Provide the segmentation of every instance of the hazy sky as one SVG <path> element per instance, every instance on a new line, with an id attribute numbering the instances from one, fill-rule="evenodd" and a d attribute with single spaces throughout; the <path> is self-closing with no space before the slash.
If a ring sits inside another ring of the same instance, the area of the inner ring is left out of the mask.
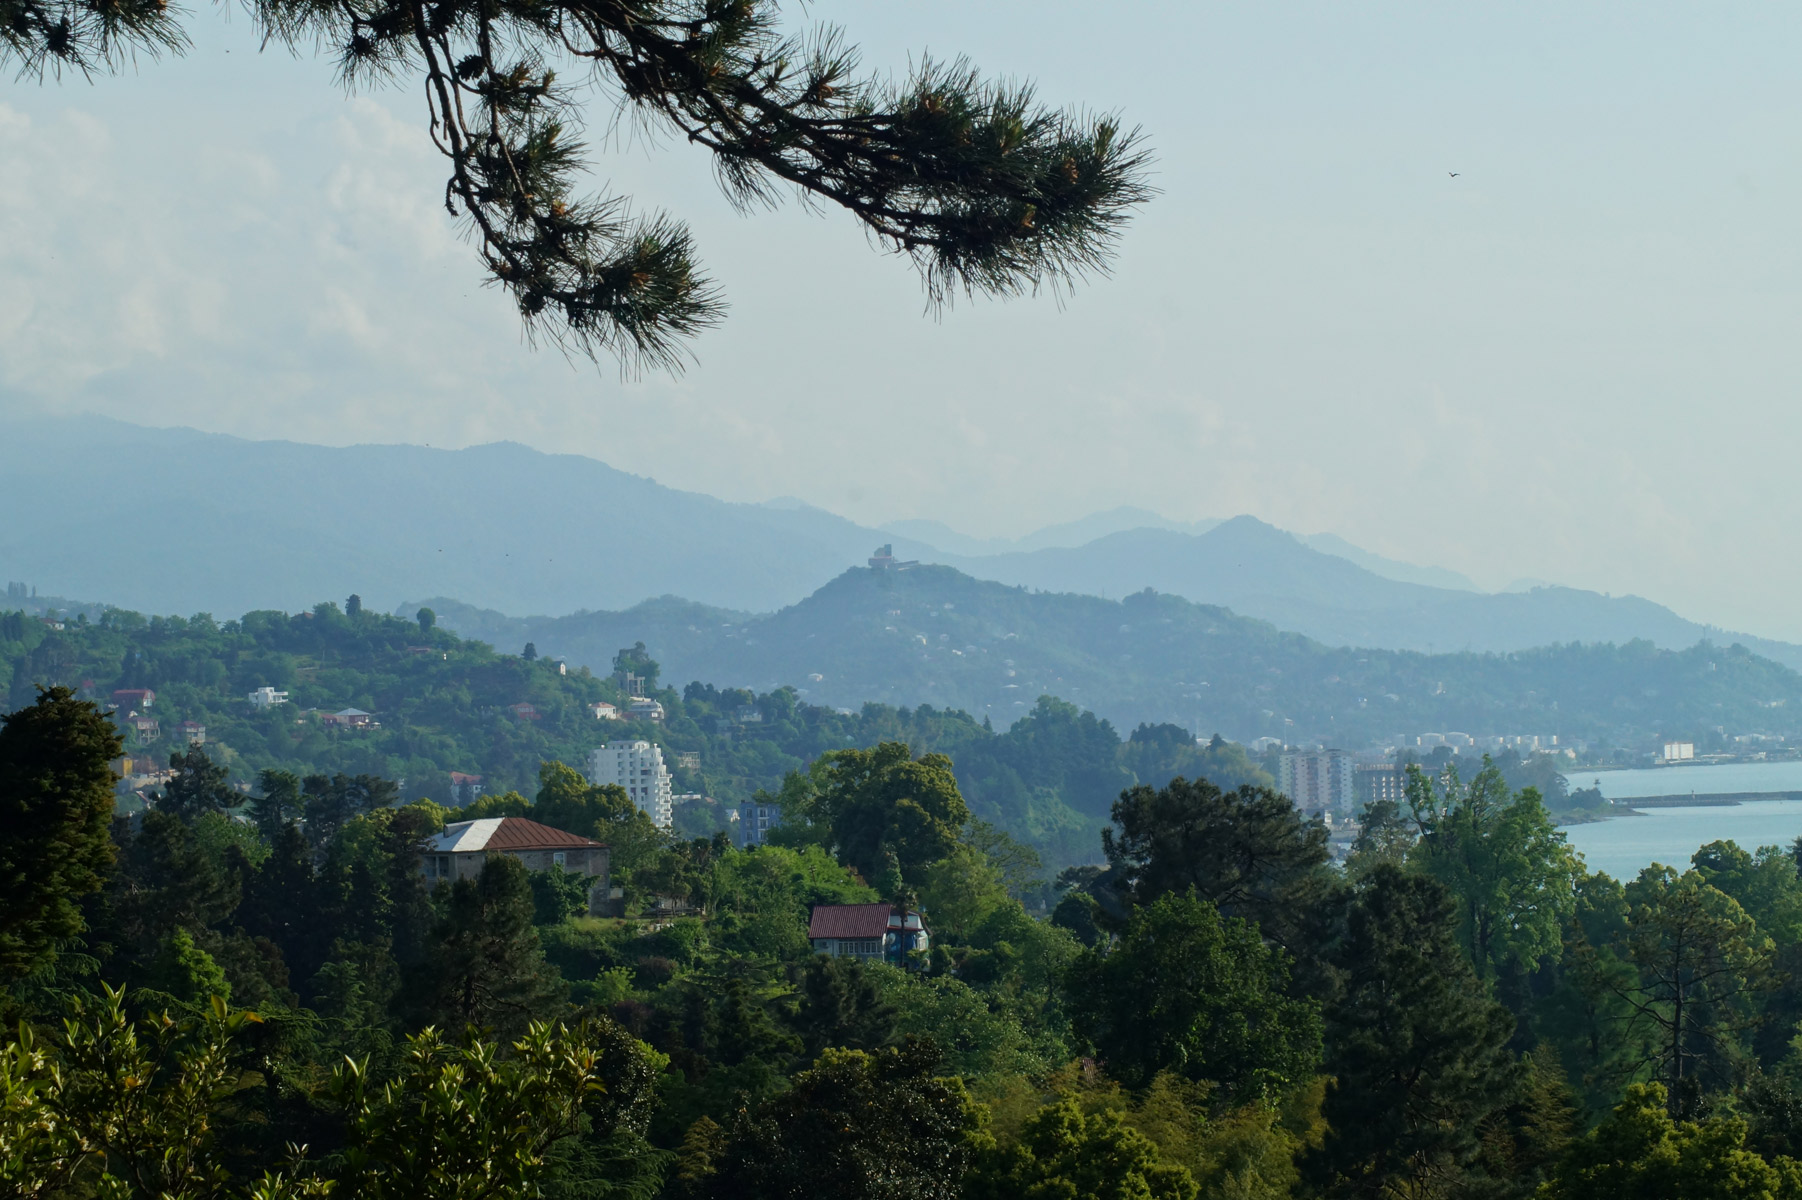
<path id="1" fill-rule="evenodd" d="M 416 88 L 346 98 L 326 62 L 258 52 L 247 18 L 202 5 L 194 53 L 97 84 L 0 82 L 0 411 L 81 410 L 257 437 L 461 445 L 504 438 L 589 455 L 681 487 L 752 501 L 788 493 L 864 521 L 931 516 L 975 534 L 1015 533 L 1125 503 L 1188 519 L 1248 512 L 1299 532 L 1332 531 L 1380 553 L 1455 568 L 1492 587 L 1525 576 L 1653 597 L 1699 620 L 1802 641 L 1799 437 L 1802 424 L 1802 9 L 1777 5 L 1234 5 L 915 0 L 810 5 L 811 16 L 842 23 L 879 68 L 963 51 L 990 73 L 1035 77 L 1046 99 L 1117 111 L 1151 135 L 1162 192 L 1124 241 L 1116 275 L 1070 299 L 965 304 L 933 321 L 909 266 L 872 250 L 848 217 L 798 208 L 740 217 L 717 194 L 705 158 L 686 145 L 597 144 L 596 181 L 686 216 L 733 309 L 686 376 L 632 381 L 523 346 L 515 316 L 448 224 Z"/>

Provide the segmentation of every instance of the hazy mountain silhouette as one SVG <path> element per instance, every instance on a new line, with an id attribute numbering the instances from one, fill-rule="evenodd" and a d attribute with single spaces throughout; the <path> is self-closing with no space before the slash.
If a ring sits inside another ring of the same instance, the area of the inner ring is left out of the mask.
<path id="1" fill-rule="evenodd" d="M 1802 667 L 1802 647 L 1701 626 L 1641 597 L 1607 597 L 1578 589 L 1547 586 L 1499 595 L 1430 586 L 1383 577 L 1347 559 L 1312 549 L 1290 534 L 1251 517 L 1241 515 L 1197 536 L 1147 528 L 1112 534 L 1079 547 L 979 557 L 942 555 L 935 559 L 983 578 L 1047 590 L 1119 597 L 1148 587 L 1253 616 L 1328 644 L 1431 651 L 1508 651 L 1563 642 L 1626 642 L 1640 637 L 1668 649 L 1693 645 L 1702 640 L 1743 643 L 1760 654 L 1794 667 Z"/>
<path id="2" fill-rule="evenodd" d="M 617 649 L 642 640 L 661 665 L 663 682 L 679 688 L 691 680 L 763 690 L 790 684 L 812 703 L 849 708 L 868 702 L 958 708 L 1009 725 L 1046 693 L 1074 702 L 1128 729 L 1139 722 L 1168 722 L 1244 740 L 1263 735 L 1354 744 L 1399 733 L 1454 730 L 1475 734 L 1548 733 L 1633 744 L 1668 730 L 1698 731 L 1724 723 L 1737 730 L 1788 731 L 1802 702 L 1802 675 L 1740 647 L 1709 646 L 1667 652 L 1648 645 L 1566 645 L 1503 655 L 1336 649 L 1233 612 L 1164 594 L 1138 592 L 1117 600 L 1004 586 L 939 565 L 903 571 L 848 570 L 796 605 L 755 617 L 665 597 L 615 612 L 520 620 L 439 598 L 428 601 L 445 626 L 515 653 L 529 640 L 539 652 L 605 673 Z"/>
<path id="3" fill-rule="evenodd" d="M 240 439 L 182 429 L 149 429 L 93 417 L 0 422 L 0 573 L 64 595 L 99 596 L 143 612 L 235 614 L 258 608 L 299 609 L 319 597 L 359 593 L 367 605 L 386 608 L 422 594 L 451 594 L 483 607 L 521 614 L 623 607 L 666 592 L 728 607 L 770 610 L 795 602 L 891 537 L 819 510 L 732 503 L 670 488 L 578 455 L 550 455 L 508 442 L 452 451 L 404 445 L 332 447 Z M 929 548 L 898 543 L 910 558 Z"/>
<path id="4" fill-rule="evenodd" d="M 1646 600 L 1554 587 L 1493 596 L 1463 589 L 1463 577 L 1376 557 L 1327 535 L 1303 541 L 1252 518 L 1183 524 L 1137 509 L 1113 509 L 997 546 L 927 522 L 901 522 L 876 530 L 793 499 L 741 505 L 665 486 L 582 456 L 546 454 L 508 442 L 452 451 L 413 446 L 326 447 L 138 426 L 95 417 L 0 420 L 0 575 L 62 595 L 100 597 L 145 612 L 234 614 L 257 608 L 291 609 L 356 591 L 371 606 L 387 608 L 424 595 L 452 596 L 476 608 L 517 615 L 624 609 L 664 594 L 739 612 L 770 612 L 798 602 L 888 541 L 901 558 L 948 564 L 982 580 L 1117 598 L 1147 587 L 1258 618 L 1329 644 L 1425 650 L 1514 650 L 1557 642 L 1623 642 L 1642 637 L 1667 648 L 1736 640 L 1780 662 L 1802 667 L 1802 647 L 1711 630 Z M 910 534 L 933 534 L 975 553 L 959 553 Z"/>

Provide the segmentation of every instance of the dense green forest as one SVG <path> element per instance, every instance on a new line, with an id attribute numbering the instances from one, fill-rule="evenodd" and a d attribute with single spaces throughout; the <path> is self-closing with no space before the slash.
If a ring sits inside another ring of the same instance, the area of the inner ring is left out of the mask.
<path id="1" fill-rule="evenodd" d="M 807 704 L 787 687 L 761 694 L 691 682 L 680 691 L 662 685 L 657 664 L 631 648 L 622 652 L 666 710 L 664 722 L 595 720 L 589 704 L 627 702 L 617 679 L 457 638 L 427 619 L 403 620 L 347 605 L 325 604 L 296 615 L 260 611 L 223 624 L 206 616 L 145 618 L 119 609 L 67 622 L 60 632 L 20 613 L 0 616 L 0 681 L 15 708 L 31 702 L 39 685 L 63 684 L 104 703 L 116 689 L 151 688 L 158 740 L 138 748 L 161 760 L 184 745 L 176 729 L 185 720 L 205 725 L 208 753 L 243 784 L 270 768 L 308 774 L 370 775 L 397 781 L 406 797 L 451 802 L 450 772 L 480 775 L 484 792 L 532 791 L 541 762 L 556 760 L 582 767 L 589 751 L 609 739 L 643 737 L 664 745 L 677 792 L 704 794 L 728 805 L 780 787 L 784 778 L 831 750 L 895 741 L 954 758 L 960 786 L 979 817 L 1038 847 L 1054 862 L 1087 861 L 1113 798 L 1128 785 L 1204 774 L 1228 786 L 1271 781 L 1236 745 L 1198 746 L 1183 728 L 1146 726 L 1122 738 L 1111 725 L 1065 702 L 1042 697 L 1002 734 L 964 712 L 867 704 L 853 713 Z M 332 728 L 321 716 L 349 707 L 371 712 L 379 728 Z M 718 808 L 681 813 L 690 833 L 724 828 Z M 289 703 L 255 711 L 246 694 L 265 685 L 288 692 Z M 518 716 L 518 704 L 530 704 L 533 717 Z"/>
<path id="2" fill-rule="evenodd" d="M 1410 772 L 1404 802 L 1372 806 L 1350 858 L 1332 863 L 1323 830 L 1270 790 L 1183 779 L 1126 788 L 1111 806 L 1097 865 L 1060 872 L 1049 917 L 1021 904 L 1044 881 L 1037 855 L 972 817 L 948 758 L 895 743 L 831 752 L 785 779 L 779 843 L 746 849 L 658 833 L 621 793 L 550 761 L 531 795 L 488 796 L 462 812 L 395 800 L 393 788 L 265 772 L 246 815 L 223 767 L 197 748 L 144 812 L 115 818 L 109 759 L 121 749 L 116 726 L 94 705 L 57 688 L 14 710 L 0 732 L 0 1181 L 27 1197 L 616 1197 L 771 1200 L 1162 1200 L 1390 1197 L 1729 1200 L 1802 1197 L 1802 871 L 1791 852 L 1713 843 L 1682 868 L 1655 866 L 1626 882 L 1584 870 L 1532 790 L 1514 791 L 1493 767 L 1468 780 Z M 420 844 L 449 819 L 526 812 L 610 842 L 628 915 L 589 917 L 584 887 L 497 855 L 474 878 L 431 884 L 419 869 Z M 902 965 L 814 955 L 805 935 L 812 906 L 866 901 L 923 912 L 934 944 Z"/>
<path id="3" fill-rule="evenodd" d="M 1424 653 L 1332 647 L 1225 609 L 1148 591 L 1117 599 L 1034 591 L 978 580 L 947 567 L 924 566 L 905 571 L 849 570 L 805 600 L 771 615 L 749 616 L 664 597 L 622 612 L 521 619 L 430 600 L 447 625 L 507 647 L 531 640 L 542 650 L 601 668 L 618 646 L 641 641 L 678 675 L 766 690 L 793 684 L 812 702 L 854 707 L 868 701 L 962 709 L 1006 727 L 1046 693 L 1062 697 L 1124 727 L 1168 722 L 1248 743 L 1260 736 L 1355 747 L 1403 734 L 1453 730 L 1479 735 L 1535 732 L 1648 750 L 1664 735 L 1702 741 L 1707 731 L 1796 733 L 1802 730 L 1802 675 L 1736 644 L 1663 651 L 1650 643 L 1558 645 L 1513 653 Z"/>

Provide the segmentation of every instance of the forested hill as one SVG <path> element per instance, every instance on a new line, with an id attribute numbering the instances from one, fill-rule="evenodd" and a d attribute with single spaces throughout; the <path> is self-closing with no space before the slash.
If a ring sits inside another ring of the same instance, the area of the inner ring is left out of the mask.
<path id="1" fill-rule="evenodd" d="M 221 624 L 209 618 L 148 618 L 117 610 L 55 630 L 18 612 L 0 616 L 0 693 L 17 709 L 34 700 L 38 685 L 65 684 L 104 704 L 117 689 L 152 688 L 156 731 L 128 734 L 133 749 L 157 763 L 186 745 L 182 722 L 204 725 L 206 750 L 242 783 L 269 767 L 305 774 L 367 774 L 402 781 L 403 796 L 450 802 L 450 771 L 481 775 L 483 792 L 536 791 L 539 764 L 553 759 L 581 767 L 591 749 L 610 739 L 644 737 L 664 745 L 680 792 L 702 793 L 729 804 L 780 786 L 784 776 L 830 750 L 896 740 L 953 756 L 958 782 L 976 815 L 1039 847 L 1052 864 L 1093 859 L 1110 805 L 1127 786 L 1204 775 L 1225 786 L 1270 780 L 1238 747 L 1198 748 L 1185 729 L 1147 728 L 1124 737 L 1105 721 L 1048 697 L 1001 735 L 963 712 L 869 704 L 847 713 L 807 703 L 785 688 L 760 695 L 693 682 L 681 690 L 661 687 L 655 662 L 634 662 L 666 709 L 666 722 L 596 720 L 588 705 L 625 700 L 604 663 L 601 674 L 505 653 L 419 622 L 323 604 L 304 614 L 257 612 Z M 689 833 L 704 833 L 724 820 L 717 805 L 680 813 Z M 324 718 L 347 707 L 368 711 L 379 724 L 367 729 L 332 727 Z M 288 703 L 259 712 L 246 695 L 265 684 L 288 692 Z"/>
<path id="2" fill-rule="evenodd" d="M 1178 523 L 1139 509 L 1099 513 L 1007 543 L 981 543 L 931 523 L 905 522 L 881 531 L 793 500 L 744 505 L 672 488 L 585 457 L 499 443 L 453 451 L 415 446 L 320 446 L 246 440 L 182 429 L 148 429 L 94 417 L 0 417 L 0 572 L 49 592 L 99 598 L 142 611 L 235 613 L 357 592 L 384 610 L 411 598 L 442 595 L 512 615 L 623 608 L 666 593 L 713 605 L 767 613 L 801 599 L 886 541 L 897 554 L 1011 585 L 1116 598 L 1147 587 L 1258 618 L 1325 643 L 1423 651 L 1516 651 L 1550 643 L 1650 641 L 1665 649 L 1738 640 L 1757 653 L 1802 670 L 1802 646 L 1720 632 L 1644 599 L 1553 587 L 1488 596 L 1451 574 L 1384 560 L 1331 536 L 1300 537 L 1243 514 L 1221 522 Z M 64 504 L 67 479 L 137 481 L 150 461 L 158 483 L 130 500 L 133 528 L 181 530 L 185 568 L 170 571 L 164 546 L 155 538 L 121 538 L 112 508 Z"/>
<path id="3" fill-rule="evenodd" d="M 1802 718 L 1802 675 L 1736 645 L 1661 651 L 1646 641 L 1615 645 L 1562 645 L 1508 654 L 1439 654 L 1334 648 L 1219 608 L 1145 591 L 1120 600 L 1034 591 L 977 580 L 947 567 L 926 566 L 904 571 L 849 570 L 805 600 L 770 616 L 751 617 L 666 598 L 620 612 L 519 620 L 442 601 L 430 602 L 448 625 L 512 649 L 533 640 L 539 649 L 605 670 L 616 647 L 643 640 L 673 678 L 700 678 L 763 690 L 789 683 L 811 702 L 851 708 L 867 702 L 961 708 L 1004 727 L 1047 692 L 1070 700 L 1126 728 L 1142 722 L 1170 722 L 1244 741 L 1266 734 L 1353 744 L 1402 732 L 1546 733 L 1632 745 L 1724 726 L 1735 731 L 1793 732 Z"/>

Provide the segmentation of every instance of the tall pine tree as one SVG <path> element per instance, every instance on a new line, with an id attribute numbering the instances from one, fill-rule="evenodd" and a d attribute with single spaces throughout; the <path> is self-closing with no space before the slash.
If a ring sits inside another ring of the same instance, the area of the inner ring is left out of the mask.
<path id="1" fill-rule="evenodd" d="M 1443 884 L 1384 864 L 1371 872 L 1348 911 L 1344 933 L 1332 957 L 1343 987 L 1327 1011 L 1327 1073 L 1333 1078 L 1322 1109 L 1330 1131 L 1308 1164 L 1316 1185 L 1329 1196 L 1440 1195 L 1477 1156 L 1484 1121 L 1514 1101 L 1520 1070 L 1506 1050 L 1514 1019 L 1489 997 L 1458 941 L 1458 906 Z"/>
<path id="2" fill-rule="evenodd" d="M 113 777 L 108 761 L 122 752 L 118 729 L 91 703 L 76 699 L 72 689 L 57 687 L 41 691 L 36 702 L 0 719 L 0 984 L 51 964 L 58 943 L 84 931 L 80 900 L 99 890 L 114 856 L 108 829 L 113 810 Z"/>
<path id="3" fill-rule="evenodd" d="M 488 859 L 477 879 L 462 879 L 452 884 L 426 960 L 418 969 L 426 1022 L 456 1032 L 470 1026 L 493 1030 L 501 1037 L 514 1037 L 532 1021 L 550 1015 L 560 1003 L 564 987 L 556 970 L 545 962 L 533 922 L 534 906 L 526 870 L 516 859 L 502 855 Z"/>

